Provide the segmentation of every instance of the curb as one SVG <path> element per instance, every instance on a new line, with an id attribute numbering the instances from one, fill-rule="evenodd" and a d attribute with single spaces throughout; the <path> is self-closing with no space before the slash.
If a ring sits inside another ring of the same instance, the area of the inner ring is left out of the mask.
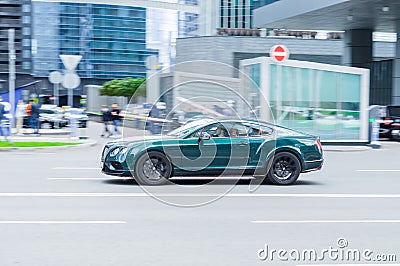
<path id="1" fill-rule="evenodd" d="M 355 152 L 368 151 L 373 150 L 373 147 L 369 146 L 323 146 L 323 151 L 338 152 Z"/>
<path id="2" fill-rule="evenodd" d="M 64 130 L 46 131 L 43 132 L 43 128 L 42 130 L 39 130 L 40 135 L 45 136 L 50 136 L 55 135 L 53 136 L 64 135 L 70 135 L 71 133 L 71 131 Z M 20 136 L 22 137 L 28 137 L 32 135 L 31 133 L 22 133 L 24 134 Z M 14 137 L 15 136 L 15 132 L 13 132 Z"/>
<path id="3" fill-rule="evenodd" d="M 16 147 L 4 148 L 0 148 L 0 152 L 24 151 L 28 151 L 47 150 L 62 150 L 74 148 L 81 148 L 79 149 L 91 147 L 97 145 L 97 141 L 95 140 L 89 140 L 82 143 L 82 144 L 66 146 L 61 146 L 37 147 Z"/>

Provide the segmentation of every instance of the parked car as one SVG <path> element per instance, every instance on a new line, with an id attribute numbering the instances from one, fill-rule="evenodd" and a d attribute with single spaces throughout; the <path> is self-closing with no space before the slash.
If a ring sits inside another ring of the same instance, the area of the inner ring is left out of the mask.
<path id="1" fill-rule="evenodd" d="M 391 140 L 395 140 L 400 141 L 400 106 L 387 106 L 386 111 L 386 116 L 382 118 L 379 123 L 380 124 L 379 135 L 382 138 L 388 138 Z"/>
<path id="2" fill-rule="evenodd" d="M 263 122 L 259 122 L 248 120 L 226 120 L 218 122 L 212 119 L 195 120 L 172 131 L 165 136 L 155 136 L 127 141 L 115 141 L 107 143 L 104 148 L 101 156 L 102 166 L 102 172 L 108 175 L 125 176 L 132 176 L 140 183 L 144 185 L 161 185 L 166 183 L 170 177 L 190 175 L 194 176 L 219 175 L 262 175 L 267 177 L 272 183 L 280 185 L 292 185 L 302 173 L 321 169 L 323 162 L 322 146 L 318 137 Z"/>
<path id="3" fill-rule="evenodd" d="M 40 108 L 39 115 L 40 128 L 45 129 L 62 128 L 67 126 L 68 122 L 69 121 L 64 118 L 63 119 L 63 114 L 56 108 L 46 108 L 46 105 L 45 108 Z M 30 127 L 29 120 L 28 116 L 24 116 L 23 121 L 23 127 L 26 128 Z"/>
<path id="4" fill-rule="evenodd" d="M 64 113 L 64 117 L 68 122 L 69 126 L 71 123 L 73 118 L 77 120 L 79 129 L 80 128 L 85 128 L 87 127 L 87 123 L 89 119 L 89 118 L 84 109 L 76 108 L 67 108 Z"/>

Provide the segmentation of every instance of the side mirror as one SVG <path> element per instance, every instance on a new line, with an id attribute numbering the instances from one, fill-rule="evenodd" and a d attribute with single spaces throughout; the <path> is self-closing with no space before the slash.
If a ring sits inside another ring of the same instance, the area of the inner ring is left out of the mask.
<path id="1" fill-rule="evenodd" d="M 201 132 L 199 139 L 199 141 L 205 140 L 209 140 L 211 139 L 211 135 L 209 133 L 205 132 Z"/>

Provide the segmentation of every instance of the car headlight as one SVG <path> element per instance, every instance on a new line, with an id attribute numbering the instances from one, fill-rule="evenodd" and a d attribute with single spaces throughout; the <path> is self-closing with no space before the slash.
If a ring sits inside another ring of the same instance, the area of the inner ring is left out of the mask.
<path id="1" fill-rule="evenodd" d="M 123 149 L 122 147 L 119 153 L 122 154 L 120 155 L 125 154 L 128 150 L 128 148 L 127 147 L 123 147 Z"/>
<path id="2" fill-rule="evenodd" d="M 110 154 L 111 157 L 114 157 L 119 153 L 120 149 L 121 148 L 116 148 L 113 150 L 112 151 Z"/>

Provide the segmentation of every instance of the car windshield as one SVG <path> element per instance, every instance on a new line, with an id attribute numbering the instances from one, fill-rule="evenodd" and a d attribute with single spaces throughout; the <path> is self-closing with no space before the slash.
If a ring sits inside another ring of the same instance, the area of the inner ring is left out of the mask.
<path id="1" fill-rule="evenodd" d="M 179 137 L 184 135 L 188 133 L 199 126 L 208 124 L 209 120 L 197 120 L 190 122 L 172 131 L 167 134 L 168 136 L 172 136 Z"/>

